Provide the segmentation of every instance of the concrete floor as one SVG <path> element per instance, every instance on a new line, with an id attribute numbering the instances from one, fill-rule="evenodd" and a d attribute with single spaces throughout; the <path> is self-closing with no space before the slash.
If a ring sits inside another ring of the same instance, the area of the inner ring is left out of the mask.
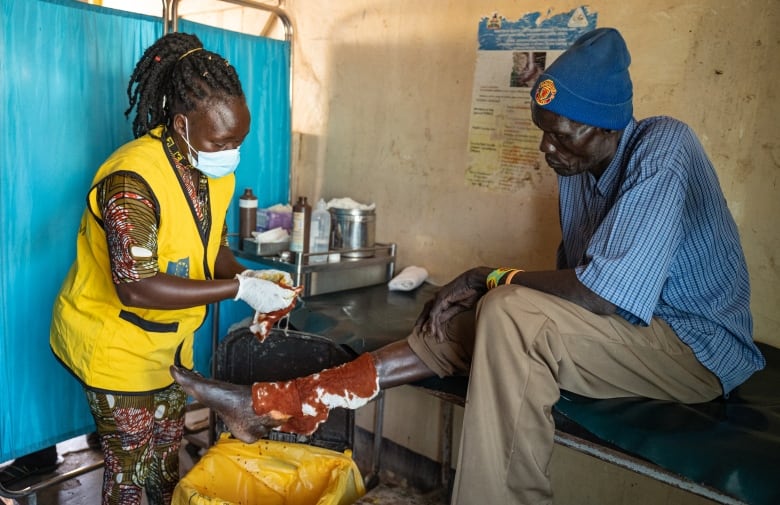
<path id="1" fill-rule="evenodd" d="M 715 503 L 706 499 L 625 470 L 563 447 L 556 446 L 553 456 L 553 484 L 556 491 L 556 504 L 563 505 L 620 504 L 647 505 L 702 505 Z M 382 446 L 382 469 L 379 476 L 380 483 L 354 505 L 445 505 L 447 501 L 443 491 L 434 489 L 421 493 L 410 490 L 407 484 L 409 476 L 399 475 L 403 467 L 416 473 L 422 473 L 419 466 L 410 465 L 407 459 L 395 456 L 393 447 Z M 0 505 L 95 505 L 100 503 L 100 490 L 103 472 L 102 468 L 81 475 L 40 491 L 36 495 L 14 500 L 0 497 Z M 55 474 L 63 474 L 76 468 L 86 466 L 102 460 L 102 454 L 87 447 L 86 437 L 81 436 L 57 445 L 58 451 L 63 460 Z M 204 432 L 188 438 L 198 444 L 185 441 L 180 452 L 180 469 L 183 476 L 194 464 L 206 437 Z M 366 452 L 364 437 L 356 437 L 356 455 L 370 456 L 370 449 Z M 368 475 L 370 465 L 356 457 L 364 477 Z M 16 485 L 16 489 L 33 483 L 27 482 Z M 396 460 L 399 464 L 394 466 L 389 463 Z"/>
<path id="2" fill-rule="evenodd" d="M 15 499 L 0 498 L 0 503 L 7 505 L 91 505 L 101 503 L 102 467 L 82 474 L 49 487 L 40 490 L 28 496 Z M 13 486 L 13 490 L 22 489 L 47 479 L 70 472 L 76 469 L 91 466 L 102 461 L 102 454 L 88 447 L 85 436 L 80 436 L 56 445 L 62 462 L 53 474 L 34 477 Z M 188 445 L 185 441 L 180 452 L 180 469 L 183 476 L 192 466 L 195 462 L 187 449 Z M 144 496 L 143 505 L 147 504 Z"/>
<path id="3" fill-rule="evenodd" d="M 92 505 L 100 503 L 100 490 L 103 472 L 101 468 L 47 488 L 27 497 L 14 500 L 0 497 L 0 503 L 7 505 Z M 383 481 L 358 501 L 354 505 L 442 505 L 446 503 L 441 492 L 417 493 L 401 485 L 388 481 Z M 79 467 L 101 461 L 102 457 L 100 453 L 92 450 L 86 445 L 86 437 L 82 436 L 57 445 L 63 460 L 56 473 L 61 474 Z M 182 475 L 191 468 L 194 462 L 185 442 L 180 454 Z M 25 482 L 15 487 L 19 488 L 34 483 L 34 482 Z M 141 504 L 147 505 L 145 496 Z"/>
<path id="4" fill-rule="evenodd" d="M 101 503 L 102 465 L 95 469 L 39 490 L 27 496 L 14 499 L 0 497 L 0 502 L 4 505 L 92 505 Z M 82 468 L 87 468 L 102 463 L 102 453 L 89 448 L 85 435 L 57 444 L 57 447 L 61 462 L 53 474 L 32 477 L 11 487 L 13 491 L 35 486 L 39 483 L 72 472 L 77 472 Z M 196 432 L 186 436 L 180 451 L 180 473 L 183 477 L 196 462 L 200 448 L 207 445 L 207 431 L 198 431 L 208 426 L 208 409 L 201 409 L 188 412 L 185 424 L 190 432 Z M 148 505 L 145 496 L 142 505 Z"/>
<path id="5" fill-rule="evenodd" d="M 13 499 L 0 497 L 0 505 L 92 505 L 101 503 L 102 466 L 98 468 L 45 488 L 27 496 Z M 442 491 L 430 491 L 426 493 L 419 493 L 410 489 L 395 474 L 382 472 L 379 479 L 380 483 L 354 505 L 445 505 L 446 499 Z M 55 473 L 45 476 L 37 476 L 12 486 L 14 490 L 21 490 L 42 481 L 102 462 L 102 453 L 89 448 L 85 436 L 80 436 L 56 445 L 62 461 Z M 183 477 L 197 461 L 207 445 L 207 431 L 196 432 L 198 429 L 208 425 L 208 411 L 205 409 L 188 414 L 187 426 L 196 433 L 185 436 L 180 453 L 180 472 Z M 149 505 L 144 496 L 142 505 Z"/>

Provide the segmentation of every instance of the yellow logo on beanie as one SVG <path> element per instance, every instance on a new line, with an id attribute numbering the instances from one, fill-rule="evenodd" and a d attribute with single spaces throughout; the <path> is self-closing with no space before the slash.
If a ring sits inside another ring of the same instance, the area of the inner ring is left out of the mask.
<path id="1" fill-rule="evenodd" d="M 550 103 L 554 98 L 557 92 L 554 82 L 550 79 L 547 79 L 539 83 L 535 96 L 535 100 L 538 105 L 546 105 Z"/>

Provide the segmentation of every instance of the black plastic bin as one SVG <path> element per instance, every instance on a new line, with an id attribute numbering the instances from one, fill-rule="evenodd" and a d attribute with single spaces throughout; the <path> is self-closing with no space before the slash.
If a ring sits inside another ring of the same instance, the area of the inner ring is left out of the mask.
<path id="1" fill-rule="evenodd" d="M 311 374 L 350 361 L 356 357 L 354 352 L 324 337 L 291 330 L 273 329 L 262 343 L 246 326 L 230 332 L 218 346 L 215 356 L 216 364 L 216 379 L 237 384 L 287 380 Z M 336 407 L 331 411 L 328 419 L 310 436 L 274 431 L 267 437 L 274 440 L 309 444 L 341 452 L 354 446 L 354 411 Z M 217 431 L 224 431 L 220 421 L 217 425 Z"/>

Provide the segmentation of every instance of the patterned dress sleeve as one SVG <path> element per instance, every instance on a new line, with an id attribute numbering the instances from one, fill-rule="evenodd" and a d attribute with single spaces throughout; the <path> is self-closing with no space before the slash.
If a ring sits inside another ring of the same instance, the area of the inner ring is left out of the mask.
<path id="1" fill-rule="evenodd" d="M 148 184 L 137 174 L 130 172 L 120 172 L 109 175 L 97 184 L 97 200 L 102 212 L 111 266 L 113 280 L 116 284 L 136 281 L 156 275 L 159 270 L 157 259 L 159 212 Z"/>

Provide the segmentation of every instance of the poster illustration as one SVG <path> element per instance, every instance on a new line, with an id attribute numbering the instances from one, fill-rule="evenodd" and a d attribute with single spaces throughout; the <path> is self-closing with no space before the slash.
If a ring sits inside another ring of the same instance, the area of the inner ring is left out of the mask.
<path id="1" fill-rule="evenodd" d="M 596 28 L 597 15 L 583 6 L 542 20 L 542 13 L 531 13 L 515 21 L 510 21 L 496 13 L 480 20 L 478 34 L 479 44 L 472 96 L 468 154 L 469 160 L 466 175 L 467 182 L 473 186 L 500 191 L 513 191 L 520 188 L 555 187 L 555 184 L 544 184 L 544 179 L 556 177 L 552 170 L 547 170 L 538 148 L 542 133 L 532 124 L 530 113 L 530 88 L 548 65 L 582 34 Z"/>

